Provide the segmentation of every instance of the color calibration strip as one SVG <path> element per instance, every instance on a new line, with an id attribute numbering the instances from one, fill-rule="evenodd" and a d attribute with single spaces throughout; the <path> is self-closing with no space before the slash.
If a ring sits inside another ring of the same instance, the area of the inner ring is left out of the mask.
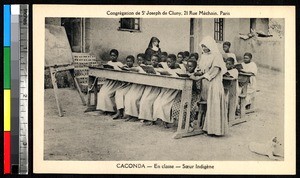
<path id="1" fill-rule="evenodd" d="M 21 4 L 23 5 L 4 5 L 4 60 L 4 174 L 28 174 L 28 5 Z"/>
<path id="2" fill-rule="evenodd" d="M 4 5 L 3 8 L 3 13 L 4 38 L 3 36 L 4 44 L 4 77 L 4 174 L 10 174 L 11 172 L 11 151 L 10 153 L 11 147 L 11 79 L 10 81 L 11 73 L 10 69 L 11 67 L 10 51 L 11 29 L 11 10 L 10 5 Z"/>

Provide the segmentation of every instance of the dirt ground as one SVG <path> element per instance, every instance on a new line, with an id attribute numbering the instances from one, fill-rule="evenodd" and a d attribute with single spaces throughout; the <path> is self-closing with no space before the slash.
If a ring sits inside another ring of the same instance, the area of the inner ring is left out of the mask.
<path id="1" fill-rule="evenodd" d="M 139 122 L 125 122 L 122 120 L 112 120 L 111 116 L 107 115 L 103 116 L 93 116 L 83 112 L 87 108 L 81 105 L 81 101 L 76 91 L 72 89 L 59 89 L 59 94 L 61 103 L 65 112 L 65 117 L 59 117 L 55 101 L 53 89 L 45 89 L 45 103 L 44 160 L 111 160 L 115 161 L 124 160 L 140 160 L 147 161 L 153 160 L 162 161 L 175 160 L 222 161 L 220 160 L 235 161 L 266 161 L 270 160 L 267 156 L 263 156 L 255 154 L 249 151 L 248 146 L 249 142 L 266 142 L 276 135 L 283 143 L 284 103 L 284 73 L 260 68 L 257 79 L 259 92 L 257 94 L 256 101 L 257 111 L 247 116 L 248 121 L 244 123 L 230 127 L 229 134 L 223 137 L 213 137 L 205 135 L 201 135 L 180 139 L 173 139 L 172 136 L 176 128 L 165 129 L 162 125 L 146 126 Z"/>

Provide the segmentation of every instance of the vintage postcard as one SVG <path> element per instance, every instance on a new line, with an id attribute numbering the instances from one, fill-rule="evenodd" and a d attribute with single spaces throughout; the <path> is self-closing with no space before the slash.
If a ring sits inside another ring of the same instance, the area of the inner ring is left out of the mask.
<path id="1" fill-rule="evenodd" d="M 34 173 L 125 174 L 295 174 L 296 157 L 295 142 L 296 135 L 295 120 L 295 6 L 200 6 L 76 5 L 33 5 L 33 140 L 33 163 Z"/>

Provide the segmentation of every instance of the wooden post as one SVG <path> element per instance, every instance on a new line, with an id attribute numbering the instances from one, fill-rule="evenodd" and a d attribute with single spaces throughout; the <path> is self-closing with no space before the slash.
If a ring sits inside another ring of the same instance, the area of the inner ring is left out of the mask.
<path id="1" fill-rule="evenodd" d="M 50 67 L 51 80 L 52 82 L 54 93 L 56 101 L 56 103 L 58 108 L 59 116 L 61 117 L 63 116 L 63 112 L 59 101 L 58 94 L 57 80 L 56 77 L 56 69 L 55 71 L 54 67 Z"/>
<path id="2" fill-rule="evenodd" d="M 94 83 L 94 103 L 96 109 L 98 97 L 98 79 L 96 76 Z"/>
<path id="3" fill-rule="evenodd" d="M 91 105 L 91 94 L 92 90 L 96 90 L 94 88 L 97 84 L 96 77 L 89 75 L 88 80 L 88 90 L 87 92 L 88 96 L 87 105 L 87 109 L 83 112 L 88 112 L 97 110 L 96 109 L 96 104 L 98 103 L 94 103 L 94 105 Z M 95 97 L 97 97 L 96 94 Z"/>
<path id="4" fill-rule="evenodd" d="M 229 92 L 228 95 L 229 95 L 228 100 L 228 117 L 229 125 L 231 125 L 230 123 L 235 120 L 236 105 L 238 104 L 236 103 L 237 97 L 237 80 L 233 80 L 232 79 L 231 84 L 228 91 Z"/>
<path id="5" fill-rule="evenodd" d="M 83 105 L 85 106 L 86 104 L 86 102 L 83 95 L 81 91 L 81 89 L 75 75 L 74 70 L 75 69 L 70 69 L 69 71 L 72 77 L 76 88 L 78 92 L 81 99 Z"/>
<path id="6" fill-rule="evenodd" d="M 247 89 L 247 85 L 249 84 L 245 84 L 242 89 L 241 96 L 242 96 L 241 98 L 241 102 L 240 113 L 241 111 L 240 115 L 240 118 L 243 118 L 245 116 L 246 104 Z"/>

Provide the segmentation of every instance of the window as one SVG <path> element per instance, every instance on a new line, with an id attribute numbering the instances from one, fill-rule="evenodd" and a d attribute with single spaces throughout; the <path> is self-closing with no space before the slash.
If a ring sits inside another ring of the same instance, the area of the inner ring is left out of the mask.
<path id="1" fill-rule="evenodd" d="M 250 18 L 250 32 L 252 32 L 252 29 L 254 31 L 263 33 L 268 34 L 269 32 L 269 19 L 267 18 Z"/>
<path id="2" fill-rule="evenodd" d="M 224 19 L 222 18 L 215 18 L 214 21 L 214 38 L 217 42 L 222 41 L 224 40 L 223 36 L 224 28 L 223 29 L 224 25 Z"/>
<path id="3" fill-rule="evenodd" d="M 195 20 L 196 19 L 192 18 L 190 20 L 190 52 L 194 52 L 194 26 Z"/>
<path id="4" fill-rule="evenodd" d="M 64 26 L 66 31 L 67 35 L 72 51 L 73 52 L 87 52 L 87 47 L 86 43 L 87 39 L 86 34 L 86 21 L 88 21 L 88 19 L 82 18 L 62 18 L 61 21 L 61 25 Z"/>
<path id="5" fill-rule="evenodd" d="M 120 25 L 119 30 L 123 31 L 138 32 L 140 31 L 140 18 L 121 18 L 120 21 Z"/>

